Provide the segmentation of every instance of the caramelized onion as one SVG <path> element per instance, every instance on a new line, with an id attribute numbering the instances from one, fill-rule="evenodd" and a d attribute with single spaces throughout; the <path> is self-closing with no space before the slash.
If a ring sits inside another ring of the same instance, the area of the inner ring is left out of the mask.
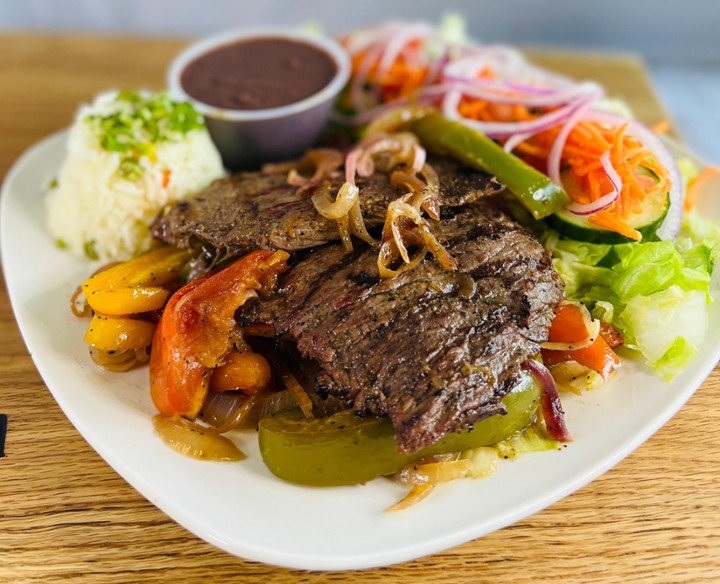
<path id="1" fill-rule="evenodd" d="M 251 429 L 256 427 L 257 420 L 253 420 L 253 413 L 261 404 L 267 393 L 258 392 L 237 403 L 236 409 L 229 414 L 221 423 L 212 429 L 215 433 L 221 434 L 236 429 Z"/>
<path id="2" fill-rule="evenodd" d="M 90 346 L 89 351 L 92 361 L 97 365 L 106 370 L 113 372 L 123 372 L 128 371 L 138 364 L 146 362 L 148 358 L 143 358 L 144 360 L 138 359 L 138 354 L 136 349 L 132 349 L 123 351 L 106 351 Z M 147 355 L 147 348 L 142 348 L 141 351 L 145 351 Z"/>
<path id="3" fill-rule="evenodd" d="M 414 462 L 400 470 L 392 477 L 402 483 L 412 485 L 411 491 L 400 501 L 385 510 L 392 511 L 404 509 L 418 502 L 427 496 L 437 484 L 463 478 L 483 478 L 493 475 L 496 469 L 498 458 L 498 450 L 493 447 L 481 447 L 462 452 L 430 456 Z"/>
<path id="4" fill-rule="evenodd" d="M 156 432 L 166 445 L 183 455 L 202 460 L 225 461 L 238 461 L 245 459 L 245 454 L 229 439 L 209 429 L 178 416 L 170 417 L 156 414 L 153 418 L 153 424 Z"/>
<path id="5" fill-rule="evenodd" d="M 301 187 L 299 193 L 317 187 L 333 175 L 343 163 L 343 155 L 337 150 L 329 148 L 316 148 L 308 151 L 298 163 L 296 167 L 291 168 L 288 173 L 287 182 L 292 185 Z M 308 177 L 301 175 L 300 171 L 308 169 L 313 169 L 312 175 Z"/>
<path id="6" fill-rule="evenodd" d="M 313 418 L 312 401 L 303 387 L 292 373 L 287 367 L 282 366 L 278 372 L 285 386 L 301 410 L 306 418 Z"/>
<path id="7" fill-rule="evenodd" d="M 564 361 L 552 366 L 549 370 L 554 380 L 559 391 L 571 392 L 580 395 L 583 391 L 595 389 L 604 383 L 603 377 L 597 372 L 574 361 Z"/>
<path id="8" fill-rule="evenodd" d="M 398 511 L 407 508 L 424 499 L 431 493 L 434 488 L 434 485 L 429 483 L 414 485 L 408 494 L 399 502 L 385 509 L 387 511 Z"/>
<path id="9" fill-rule="evenodd" d="M 432 233 L 427 222 L 420 214 L 419 210 L 403 200 L 405 197 L 392 202 L 389 206 L 383 233 L 381 247 L 377 263 L 380 277 L 384 278 L 391 277 L 419 263 L 428 251 L 436 257 L 444 269 L 449 270 L 456 269 L 456 263 L 444 247 L 440 244 Z M 408 252 L 408 246 L 418 247 L 415 255 L 411 258 Z M 400 258 L 405 266 L 395 267 Z"/>
<path id="10" fill-rule="evenodd" d="M 362 176 L 368 176 L 374 172 L 375 163 L 380 160 L 382 169 L 387 171 L 403 163 L 412 169 L 423 167 L 425 160 L 425 150 L 420 146 L 417 138 L 414 134 L 407 132 L 401 132 L 394 134 L 379 133 L 370 136 L 356 147 L 363 151 L 358 160 L 358 168 L 364 170 Z M 378 158 L 382 155 L 390 155 L 384 161 Z"/>
<path id="11" fill-rule="evenodd" d="M 463 478 L 470 475 L 473 468 L 472 460 L 466 459 L 432 462 L 424 464 L 416 464 L 410 465 L 404 468 L 397 474 L 398 481 L 408 484 L 416 485 L 423 484 L 436 484 L 444 482 L 448 482 L 459 478 Z"/>
<path id="12" fill-rule="evenodd" d="M 144 347 L 136 348 L 134 351 L 134 355 L 135 359 L 138 364 L 143 364 L 148 362 L 150 358 L 151 345 Z"/>
<path id="13" fill-rule="evenodd" d="M 420 176 L 424 179 L 428 196 L 424 198 L 420 206 L 429 216 L 435 220 L 440 220 L 440 201 L 439 203 L 440 189 L 439 178 L 437 172 L 429 164 L 424 164 L 422 168 L 419 172 Z"/>
<path id="14" fill-rule="evenodd" d="M 71 297 L 70 304 L 71 311 L 76 317 L 81 318 L 88 317 L 93 315 L 93 311 L 87 302 L 83 292 L 82 285 L 79 285 L 73 293 Z M 92 276 L 96 275 L 117 265 L 122 262 L 117 261 L 113 261 L 101 266 L 92 273 Z M 84 297 L 80 298 L 81 294 Z"/>
<path id="15" fill-rule="evenodd" d="M 81 318 L 92 316 L 93 312 L 86 300 L 81 285 L 79 285 L 76 289 L 71 297 L 70 304 L 71 311 L 76 317 Z"/>
<path id="16" fill-rule="evenodd" d="M 217 427 L 221 427 L 226 425 L 228 421 L 234 418 L 239 408 L 248 400 L 247 396 L 239 394 L 235 392 L 209 392 L 197 417 L 210 426 Z"/>
<path id="17" fill-rule="evenodd" d="M 352 249 L 351 235 L 355 235 L 372 245 L 375 243 L 366 228 L 361 212 L 359 194 L 359 187 L 346 181 L 340 189 L 334 201 L 328 189 L 321 189 L 312 196 L 312 202 L 319 213 L 326 218 L 337 221 L 339 233 L 344 246 L 348 251 Z"/>
<path id="18" fill-rule="evenodd" d="M 218 393 L 210 393 L 205 402 L 199 416 L 206 423 L 215 427 L 215 431 L 219 433 L 233 429 L 256 429 L 260 419 L 297 406 L 297 402 L 288 389 L 264 394 L 248 404 L 251 398 L 243 395 L 228 392 Z M 238 415 L 242 407 L 242 414 Z"/>
<path id="19" fill-rule="evenodd" d="M 276 163 L 269 163 L 262 166 L 261 170 L 262 174 L 272 174 L 287 173 L 287 182 L 292 185 L 301 187 L 300 192 L 316 187 L 329 178 L 338 170 L 343 163 L 343 156 L 338 150 L 330 148 L 315 148 L 307 151 L 301 159 L 293 161 Z M 301 172 L 307 173 L 311 172 L 310 176 L 304 176 Z"/>
<path id="20" fill-rule="evenodd" d="M 337 194 L 334 201 L 328 189 L 324 189 L 319 191 L 312 196 L 312 201 L 316 209 L 323 217 L 333 220 L 337 220 L 348 215 L 350 211 L 355 204 L 359 204 L 359 188 L 355 185 L 347 182 L 342 185 Z"/>

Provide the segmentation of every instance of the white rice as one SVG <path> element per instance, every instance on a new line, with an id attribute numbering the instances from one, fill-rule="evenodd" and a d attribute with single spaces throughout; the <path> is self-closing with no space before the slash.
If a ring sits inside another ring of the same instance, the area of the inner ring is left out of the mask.
<path id="1" fill-rule="evenodd" d="M 47 217 L 49 229 L 59 245 L 80 256 L 94 256 L 103 261 L 128 259 L 150 248 L 152 243 L 148 227 L 163 206 L 191 196 L 208 186 L 213 180 L 225 174 L 220 156 L 206 129 L 189 131 L 180 141 L 156 143 L 156 159 L 151 162 L 145 156 L 141 161 L 144 171 L 138 180 L 128 180 L 117 173 L 122 158 L 120 153 L 103 149 L 86 117 L 90 115 L 108 115 L 121 107 L 115 99 L 116 92 L 99 95 L 93 104 L 80 108 L 69 134 L 66 158 L 58 178 L 57 186 L 49 192 L 47 200 Z"/>

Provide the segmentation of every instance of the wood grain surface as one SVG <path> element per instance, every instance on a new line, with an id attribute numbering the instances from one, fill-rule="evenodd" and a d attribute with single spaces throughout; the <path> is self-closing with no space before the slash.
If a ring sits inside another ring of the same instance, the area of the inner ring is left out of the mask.
<path id="1" fill-rule="evenodd" d="M 614 469 L 571 496 L 513 526 L 445 552 L 392 567 L 355 572 L 314 573 L 281 569 L 237 559 L 198 539 L 153 507 L 100 459 L 66 419 L 41 380 L 17 330 L 3 283 L 0 287 L 0 412 L 9 415 L 5 458 L 0 458 L 0 582 L 261 582 L 428 582 L 479 583 L 575 582 L 720 583 L 720 374 L 717 369 L 688 403 L 663 429 Z M 176 40 L 8 35 L 0 37 L 0 178 L 24 149 L 48 134 L 68 125 L 78 104 L 109 88 L 163 88 L 165 67 L 183 43 Z M 533 54 L 538 61 L 578 77 L 598 79 L 614 94 L 628 100 L 642 119 L 651 123 L 664 117 L 639 60 L 626 56 Z"/>

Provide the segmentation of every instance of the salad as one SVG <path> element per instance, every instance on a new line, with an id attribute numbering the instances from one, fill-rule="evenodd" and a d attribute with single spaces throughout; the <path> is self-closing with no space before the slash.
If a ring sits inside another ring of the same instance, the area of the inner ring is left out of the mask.
<path id="1" fill-rule="evenodd" d="M 454 19 L 439 29 L 423 24 L 392 24 L 347 35 L 343 40 L 353 59 L 353 77 L 340 103 L 345 113 L 339 121 L 356 126 L 398 122 L 426 113 L 425 105 L 440 110 L 444 119 L 426 120 L 416 127 L 422 142 L 496 174 L 539 222 L 529 223 L 545 246 L 553 252 L 554 263 L 566 285 L 567 297 L 584 303 L 596 318 L 617 328 L 625 339 L 625 347 L 635 351 L 666 380 L 672 379 L 695 354 L 707 327 L 710 278 L 718 249 L 717 228 L 692 211 L 702 189 L 718 170 L 709 166 L 701 172 L 690 160 L 674 158 L 670 144 L 622 111 L 627 109 L 608 99 L 597 83 L 575 82 L 529 64 L 520 53 L 510 47 L 477 45 L 467 42 Z M 562 188 L 549 192 L 545 182 L 517 168 L 517 160 L 499 158 L 499 152 L 469 130 L 478 132 L 542 173 Z"/>
<path id="2" fill-rule="evenodd" d="M 255 251 L 215 273 L 184 283 L 182 274 L 191 253 L 166 246 L 92 276 L 79 288 L 93 317 L 85 339 L 98 365 L 121 370 L 149 360 L 152 398 L 162 415 L 155 418 L 156 430 L 171 447 L 193 456 L 237 461 L 244 456 L 223 434 L 230 429 L 259 427 L 266 463 L 280 477 L 310 484 L 342 484 L 310 481 L 306 469 L 353 451 L 353 460 L 367 459 L 335 474 L 357 483 L 390 473 L 413 487 L 400 508 L 428 494 L 435 484 L 459 477 L 487 475 L 497 458 L 527 450 L 553 448 L 569 438 L 556 388 L 579 392 L 609 380 L 626 354 L 639 356 L 664 379 L 671 379 L 694 357 L 707 329 L 711 277 L 720 231 L 690 209 L 706 176 L 690 169 L 681 174 L 669 149 L 655 133 L 626 116 L 609 110 L 600 87 L 591 83 L 576 83 L 530 65 L 515 50 L 448 40 L 442 33 L 426 25 L 393 24 L 348 35 L 342 40 L 353 59 L 352 79 L 339 101 L 337 121 L 361 139 L 338 157 L 337 150 L 317 151 L 287 169 L 289 183 L 310 191 L 317 214 L 336 223 L 345 248 L 375 241 L 363 219 L 361 180 L 383 164 L 409 192 L 389 205 L 378 248 L 377 268 L 381 277 L 391 278 L 431 260 L 450 272 L 457 267 L 452 256 L 434 234 L 429 220 L 439 221 L 436 176 L 425 165 L 427 153 L 445 154 L 496 176 L 508 189 L 507 205 L 551 253 L 553 264 L 565 284 L 566 300 L 558 305 L 538 360 L 528 360 L 525 380 L 508 394 L 510 417 L 490 416 L 473 424 L 475 439 L 464 439 L 440 450 L 420 451 L 410 458 L 389 452 L 390 464 L 373 467 L 376 456 L 362 442 L 379 436 L 392 446 L 392 429 L 382 421 L 348 417 L 348 410 L 317 412 L 316 398 L 276 352 L 249 338 L 235 320 L 235 311 L 249 299 L 272 294 L 289 263 L 286 251 Z M 316 447 L 297 469 L 287 470 L 293 449 L 304 440 Z M 344 183 L 335 191 L 317 187 L 344 165 Z M 348 427 L 361 438 L 348 442 Z M 325 451 L 319 438 L 331 440 Z"/>

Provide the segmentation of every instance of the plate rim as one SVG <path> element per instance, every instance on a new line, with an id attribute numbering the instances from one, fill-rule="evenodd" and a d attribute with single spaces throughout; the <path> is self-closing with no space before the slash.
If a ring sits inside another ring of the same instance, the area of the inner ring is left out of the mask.
<path id="1" fill-rule="evenodd" d="M 90 431 L 63 394 L 48 381 L 52 376 L 36 347 L 15 299 L 15 276 L 8 271 L 9 238 L 8 230 L 4 228 L 13 186 L 29 164 L 47 151 L 65 146 L 68 130 L 64 129 L 47 136 L 29 147 L 13 164 L 6 175 L 0 193 L 0 253 L 9 299 L 17 325 L 34 363 L 50 393 L 78 432 L 108 465 L 147 500 L 194 535 L 235 556 L 293 569 L 326 570 L 350 570 L 386 566 L 432 554 L 480 537 L 516 522 L 562 499 L 606 472 L 634 451 L 656 432 L 686 403 L 716 366 L 720 351 L 715 347 L 715 359 L 704 359 L 701 366 L 696 368 L 689 384 L 662 408 L 662 414 L 654 417 L 652 423 L 643 425 L 623 447 L 610 452 L 592 466 L 524 505 L 507 511 L 488 523 L 458 530 L 429 539 L 421 545 L 403 546 L 388 551 L 330 556 L 301 554 L 275 551 L 243 542 L 231 541 L 221 533 L 197 522 L 195 517 L 176 505 L 173 500 L 157 496 L 152 485 L 147 483 L 138 473 L 104 443 L 98 443 L 95 437 L 89 438 Z"/>

